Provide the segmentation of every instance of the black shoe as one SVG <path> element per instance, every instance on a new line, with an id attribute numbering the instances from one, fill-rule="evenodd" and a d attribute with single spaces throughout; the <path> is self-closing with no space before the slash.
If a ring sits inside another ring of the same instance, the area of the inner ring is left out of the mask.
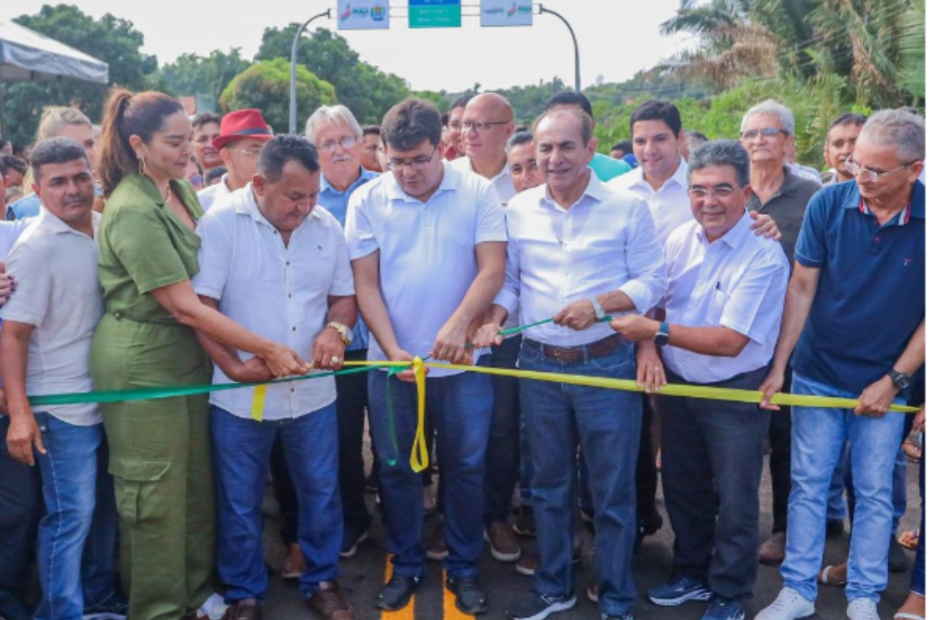
<path id="1" fill-rule="evenodd" d="M 562 597 L 541 595 L 533 591 L 520 597 L 508 610 L 506 616 L 511 620 L 543 620 L 551 614 L 572 608 L 576 603 L 576 597 L 570 594 Z"/>
<path id="2" fill-rule="evenodd" d="M 409 602 L 416 589 L 423 581 L 423 577 L 413 577 L 394 574 L 388 582 L 382 588 L 379 593 L 375 604 L 378 608 L 390 611 L 395 611 L 404 608 Z"/>
<path id="3" fill-rule="evenodd" d="M 0 590 L 0 618 L 7 620 L 33 620 L 34 615 L 32 611 L 26 604 L 22 597 L 17 593 L 9 592 Z"/>
<path id="4" fill-rule="evenodd" d="M 826 525 L 826 537 L 843 537 L 846 533 L 844 520 L 840 519 L 828 519 Z"/>
<path id="5" fill-rule="evenodd" d="M 888 571 L 895 573 L 906 571 L 908 567 L 908 561 L 906 556 L 902 547 L 893 534 L 890 539 L 888 555 Z"/>
<path id="6" fill-rule="evenodd" d="M 446 588 L 456 595 L 456 607 L 465 614 L 475 615 L 487 612 L 488 608 L 487 599 L 485 595 L 480 591 L 478 584 L 477 576 L 466 576 L 458 578 L 448 577 L 446 584 Z"/>
<path id="7" fill-rule="evenodd" d="M 369 535 L 369 531 L 368 527 L 362 528 L 353 525 L 345 524 L 343 539 L 340 551 L 340 557 L 345 558 L 352 557 L 357 551 L 358 545 L 366 540 Z"/>
<path id="8" fill-rule="evenodd" d="M 533 510 L 530 506 L 521 506 L 514 521 L 513 528 L 514 532 L 521 537 L 530 538 L 536 537 L 537 531 Z"/>

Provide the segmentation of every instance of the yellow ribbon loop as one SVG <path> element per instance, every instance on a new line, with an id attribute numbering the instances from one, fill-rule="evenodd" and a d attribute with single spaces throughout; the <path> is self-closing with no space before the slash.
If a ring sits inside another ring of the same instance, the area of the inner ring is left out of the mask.
<path id="1" fill-rule="evenodd" d="M 258 422 L 262 422 L 267 392 L 267 385 L 259 385 L 254 388 L 251 412 L 251 418 Z"/>
<path id="2" fill-rule="evenodd" d="M 418 421 L 416 433 L 410 457 L 410 465 L 412 470 L 418 473 L 424 471 L 429 465 L 429 453 L 426 440 L 425 431 L 426 372 L 426 367 L 421 357 L 416 357 L 413 362 L 413 368 L 417 393 L 417 411 Z"/>

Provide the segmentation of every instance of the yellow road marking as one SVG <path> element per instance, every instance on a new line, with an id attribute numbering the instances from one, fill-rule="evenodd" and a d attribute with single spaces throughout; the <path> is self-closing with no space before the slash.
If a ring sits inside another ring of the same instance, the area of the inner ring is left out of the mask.
<path id="1" fill-rule="evenodd" d="M 445 570 L 443 570 L 443 582 L 441 585 L 443 592 L 443 608 L 444 620 L 474 620 L 474 617 L 464 613 L 455 606 L 455 596 L 445 585 L 447 578 Z"/>

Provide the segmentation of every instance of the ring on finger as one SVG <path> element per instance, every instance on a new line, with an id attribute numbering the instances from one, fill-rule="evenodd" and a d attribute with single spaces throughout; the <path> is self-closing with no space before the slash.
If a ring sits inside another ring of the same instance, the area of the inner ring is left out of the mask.
<path id="1" fill-rule="evenodd" d="M 331 364 L 335 365 L 339 364 L 340 360 L 341 359 L 337 356 L 332 356 L 330 362 L 331 360 Z"/>

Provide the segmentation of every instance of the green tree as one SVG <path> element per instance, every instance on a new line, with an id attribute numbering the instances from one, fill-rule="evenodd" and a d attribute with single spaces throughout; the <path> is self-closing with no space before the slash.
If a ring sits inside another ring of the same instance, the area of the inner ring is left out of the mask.
<path id="1" fill-rule="evenodd" d="M 288 128 L 290 81 L 290 65 L 288 61 L 279 58 L 272 60 L 256 63 L 235 77 L 229 84 L 220 97 L 220 105 L 225 112 L 246 108 L 258 108 L 274 131 L 279 133 L 286 132 Z M 306 119 L 319 105 L 333 105 L 336 101 L 335 91 L 332 85 L 318 77 L 301 65 L 297 72 L 297 119 Z"/>
<path id="2" fill-rule="evenodd" d="M 410 95 L 410 89 L 403 79 L 393 74 L 384 73 L 372 65 L 360 60 L 358 55 L 349 45 L 345 38 L 327 29 L 316 29 L 311 36 L 301 39 L 298 52 L 298 62 L 316 75 L 332 84 L 336 91 L 337 101 L 350 108 L 360 123 L 379 123 L 387 110 L 402 99 Z M 291 24 L 284 29 L 268 28 L 264 32 L 261 46 L 255 60 L 269 60 L 275 58 L 283 58 L 290 61 L 293 40 L 299 24 Z"/>
<path id="3" fill-rule="evenodd" d="M 25 15 L 15 18 L 15 22 L 50 37 L 109 64 L 110 83 L 133 89 L 144 88 L 145 75 L 155 70 L 157 63 L 154 57 L 145 56 L 139 52 L 144 40 L 143 34 L 135 29 L 132 22 L 107 14 L 96 20 L 73 5 L 60 4 L 56 6 L 46 5 L 35 15 Z M 23 82 L 4 85 L 3 100 L 3 125 L 5 137 L 24 144 L 32 140 L 43 107 L 49 105 L 76 105 L 94 121 L 99 121 L 108 86 L 84 82 L 64 81 L 60 82 Z"/>
<path id="4" fill-rule="evenodd" d="M 218 99 L 231 80 L 249 67 L 251 63 L 240 56 L 240 48 L 233 48 L 228 52 L 215 50 L 205 57 L 194 54 L 183 54 L 173 62 L 161 67 L 157 75 L 166 92 L 176 96 L 206 94 Z"/>

